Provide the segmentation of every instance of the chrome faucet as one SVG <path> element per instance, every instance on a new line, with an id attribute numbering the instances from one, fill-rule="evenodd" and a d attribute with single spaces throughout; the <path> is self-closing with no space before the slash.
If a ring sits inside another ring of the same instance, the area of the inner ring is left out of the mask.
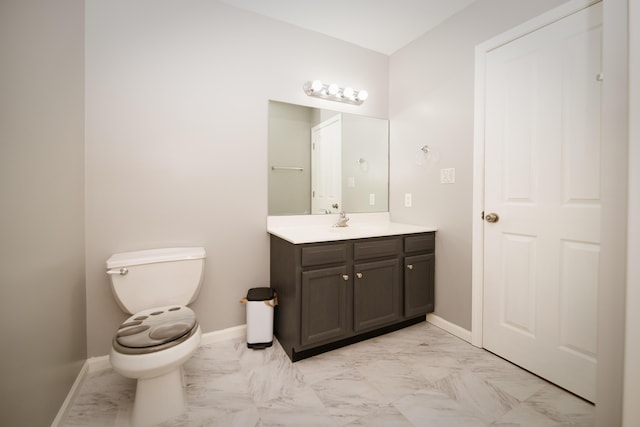
<path id="1" fill-rule="evenodd" d="M 348 222 L 350 218 L 347 217 L 344 211 L 341 211 L 340 214 L 339 218 L 337 223 L 332 226 L 337 227 L 346 227 L 348 226 L 347 222 Z"/>

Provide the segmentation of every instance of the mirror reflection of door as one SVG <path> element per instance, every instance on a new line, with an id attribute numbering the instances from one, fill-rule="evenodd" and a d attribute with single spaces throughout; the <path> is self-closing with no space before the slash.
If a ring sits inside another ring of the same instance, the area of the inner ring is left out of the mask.
<path id="1" fill-rule="evenodd" d="M 341 194 L 342 188 L 341 166 L 342 160 L 342 132 L 341 115 L 339 114 L 311 128 L 311 183 L 312 213 L 338 213 L 342 208 Z"/>

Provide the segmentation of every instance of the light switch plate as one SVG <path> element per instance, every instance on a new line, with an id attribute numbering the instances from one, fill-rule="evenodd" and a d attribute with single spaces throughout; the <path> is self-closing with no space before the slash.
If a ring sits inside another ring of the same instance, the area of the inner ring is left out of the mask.
<path id="1" fill-rule="evenodd" d="M 455 168 L 446 168 L 440 170 L 440 182 L 443 184 L 451 184 L 455 183 Z"/>

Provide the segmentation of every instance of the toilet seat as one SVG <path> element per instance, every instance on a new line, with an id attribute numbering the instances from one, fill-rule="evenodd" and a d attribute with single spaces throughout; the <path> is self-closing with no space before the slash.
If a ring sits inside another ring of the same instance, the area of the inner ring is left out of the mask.
<path id="1" fill-rule="evenodd" d="M 126 321 L 122 323 L 113 339 L 113 346 L 116 351 L 125 354 L 146 354 L 160 351 L 178 345 L 194 335 L 198 328 L 198 323 L 194 312 L 187 306 L 172 306 L 160 307 L 144 310 L 129 317 Z"/>

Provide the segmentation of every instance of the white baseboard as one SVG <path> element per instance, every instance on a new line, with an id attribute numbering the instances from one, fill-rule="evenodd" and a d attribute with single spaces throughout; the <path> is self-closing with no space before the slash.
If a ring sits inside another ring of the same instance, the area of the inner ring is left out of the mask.
<path id="1" fill-rule="evenodd" d="M 246 329 L 247 327 L 246 324 L 241 325 L 221 330 L 206 333 L 202 335 L 201 341 L 201 345 L 205 345 L 226 340 L 238 338 L 242 338 L 246 336 Z"/>
<path id="2" fill-rule="evenodd" d="M 89 361 L 85 361 L 71 388 L 58 412 L 51 425 L 51 427 L 57 427 L 62 425 L 61 423 L 65 420 L 69 410 L 76 398 L 79 392 L 80 388 L 86 377 L 89 373 L 90 369 L 88 362 Z"/>
<path id="3" fill-rule="evenodd" d="M 51 427 L 57 427 L 61 426 L 74 402 L 79 392 L 81 387 L 88 375 L 112 368 L 109 359 L 109 355 L 88 358 L 83 365 L 57 415 L 51 425 Z M 213 343 L 236 338 L 241 338 L 246 336 L 246 325 L 241 325 L 221 330 L 205 333 L 202 336 L 200 345 L 207 345 Z"/>
<path id="4" fill-rule="evenodd" d="M 472 335 L 471 331 L 470 331 L 450 322 L 434 314 L 427 314 L 426 321 L 446 331 L 447 332 L 460 338 L 467 342 L 471 343 L 472 339 Z"/>

